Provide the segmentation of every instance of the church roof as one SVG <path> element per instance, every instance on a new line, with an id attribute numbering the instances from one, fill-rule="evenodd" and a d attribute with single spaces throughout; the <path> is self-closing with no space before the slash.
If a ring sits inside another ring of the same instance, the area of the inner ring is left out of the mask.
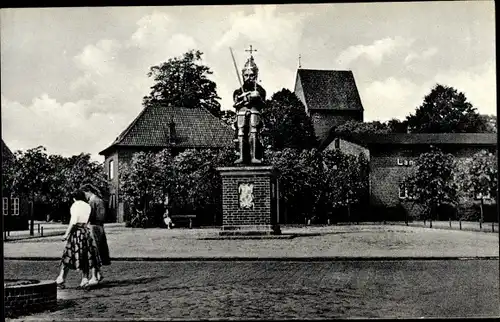
<path id="1" fill-rule="evenodd" d="M 300 82 L 305 100 L 304 104 L 308 110 L 364 110 L 361 101 L 352 71 L 328 70 L 298 69 L 296 83 Z"/>
<path id="2" fill-rule="evenodd" d="M 103 155 L 113 147 L 157 147 L 161 148 L 173 146 L 187 148 L 216 148 L 232 146 L 234 137 L 234 130 L 203 108 L 193 108 L 153 105 L 144 108 L 141 112 L 121 134 L 116 139 L 110 146 L 98 154 Z M 171 143 L 170 124 L 173 121 L 175 125 L 175 143 Z"/>

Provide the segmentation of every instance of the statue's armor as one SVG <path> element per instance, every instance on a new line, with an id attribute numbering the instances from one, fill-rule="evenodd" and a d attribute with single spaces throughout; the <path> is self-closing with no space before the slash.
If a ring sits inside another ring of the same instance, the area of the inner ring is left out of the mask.
<path id="1" fill-rule="evenodd" d="M 259 98 L 251 98 L 246 101 L 240 97 L 243 92 L 241 88 L 235 90 L 233 95 L 236 109 L 237 121 L 238 136 L 244 135 L 244 128 L 247 124 L 246 123 L 246 118 L 247 114 L 250 114 L 249 121 L 249 133 L 257 133 L 259 128 L 261 127 L 261 121 L 260 112 L 264 106 L 266 91 L 259 85 L 249 84 L 245 84 L 243 88 L 245 92 L 249 92 L 255 90 L 259 93 Z"/>
<path id="2" fill-rule="evenodd" d="M 242 71 L 244 80 L 244 84 L 233 92 L 234 105 L 236 112 L 237 141 L 239 146 L 239 150 L 240 158 L 234 163 L 243 163 L 245 158 L 245 129 L 248 129 L 247 141 L 249 146 L 250 163 L 261 163 L 260 152 L 260 148 L 259 131 L 262 126 L 260 112 L 264 108 L 265 102 L 266 92 L 257 82 L 258 68 L 254 62 L 253 58 L 251 55 Z"/>

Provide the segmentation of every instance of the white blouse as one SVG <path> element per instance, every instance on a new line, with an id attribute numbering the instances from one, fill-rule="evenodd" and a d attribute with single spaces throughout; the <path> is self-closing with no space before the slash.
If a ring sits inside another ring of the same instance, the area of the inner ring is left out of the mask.
<path id="1" fill-rule="evenodd" d="M 77 223 L 88 223 L 89 218 L 91 210 L 91 208 L 89 204 L 83 201 L 77 200 L 72 205 L 70 209 L 71 218 L 70 219 L 69 225 L 71 226 Z"/>

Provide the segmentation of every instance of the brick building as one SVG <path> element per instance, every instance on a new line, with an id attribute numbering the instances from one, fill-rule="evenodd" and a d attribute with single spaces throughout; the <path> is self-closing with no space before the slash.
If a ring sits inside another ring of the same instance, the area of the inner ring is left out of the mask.
<path id="1" fill-rule="evenodd" d="M 175 155 L 187 149 L 198 149 L 230 147 L 234 145 L 234 130 L 204 109 L 167 106 L 147 106 L 141 112 L 110 146 L 100 152 L 105 158 L 104 164 L 110 183 L 109 207 L 118 222 L 122 222 L 128 207 L 120 200 L 119 193 L 120 189 L 119 174 L 120 165 L 131 161 L 134 152 L 158 152 L 165 148 L 170 148 L 173 154 Z"/>
<path id="2" fill-rule="evenodd" d="M 298 69 L 295 83 L 294 92 L 304 105 L 307 114 L 311 117 L 316 135 L 320 141 L 324 140 L 332 127 L 350 120 L 363 122 L 363 111 L 364 111 L 352 71 L 323 70 L 303 69 Z"/>
<path id="3" fill-rule="evenodd" d="M 15 156 L 7 146 L 3 140 L 1 140 L 2 160 L 2 202 L 3 226 L 4 230 L 12 231 L 17 230 L 25 230 L 29 228 L 29 204 L 26 196 L 17 195 L 8 187 L 4 187 L 4 173 L 8 171 L 9 168 L 13 166 L 16 161 Z"/>
<path id="4" fill-rule="evenodd" d="M 406 189 L 402 184 L 403 180 L 415 171 L 415 160 L 422 153 L 428 150 L 431 145 L 438 147 L 444 152 L 452 154 L 455 158 L 463 160 L 472 158 L 474 154 L 482 150 L 486 150 L 493 153 L 497 152 L 497 135 L 489 133 L 442 133 L 412 134 L 397 134 L 346 135 L 340 137 L 330 136 L 323 144 L 324 149 L 339 149 L 345 152 L 356 155 L 362 152 L 368 155 L 370 166 L 370 207 L 376 211 L 393 213 L 396 218 L 387 218 L 403 220 L 405 215 L 414 215 L 420 210 L 409 200 Z M 494 200 L 490 199 L 487 203 L 491 204 Z"/>

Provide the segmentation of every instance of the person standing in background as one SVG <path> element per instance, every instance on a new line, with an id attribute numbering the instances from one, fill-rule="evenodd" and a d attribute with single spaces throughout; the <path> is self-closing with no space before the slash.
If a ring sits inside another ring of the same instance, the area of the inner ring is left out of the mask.
<path id="1" fill-rule="evenodd" d="M 97 246 L 101 262 L 101 265 L 107 266 L 111 264 L 108 244 L 104 228 L 104 225 L 106 217 L 106 207 L 104 201 L 98 195 L 98 190 L 90 184 L 86 184 L 80 189 L 84 191 L 86 199 L 91 208 L 89 222 L 91 226 L 91 230 Z M 97 284 L 104 278 L 99 268 L 97 268 L 92 270 L 92 277 L 89 281 L 89 287 Z"/>

